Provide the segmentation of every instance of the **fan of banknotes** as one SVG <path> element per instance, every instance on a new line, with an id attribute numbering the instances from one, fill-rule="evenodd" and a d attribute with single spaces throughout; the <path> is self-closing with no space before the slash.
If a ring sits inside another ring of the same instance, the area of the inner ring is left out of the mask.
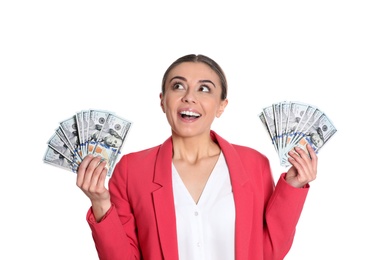
<path id="1" fill-rule="evenodd" d="M 274 147 L 279 157 L 281 165 L 286 167 L 291 165 L 288 161 L 288 152 L 296 146 L 297 146 L 307 151 L 306 145 L 310 144 L 317 154 L 319 150 L 320 150 L 337 131 L 337 130 L 326 114 L 318 108 L 311 105 L 300 102 L 287 101 L 283 101 L 278 103 L 274 103 L 270 106 L 266 107 L 258 115 L 268 133 Z"/>
<path id="2" fill-rule="evenodd" d="M 79 165 L 85 156 L 89 154 L 96 156 L 101 156 L 102 160 L 107 160 L 108 177 L 112 175 L 113 169 L 124 143 L 126 137 L 133 123 L 120 117 L 111 112 L 103 110 L 83 110 L 65 120 L 60 122 L 58 127 L 47 143 L 48 147 L 44 156 L 43 161 L 48 164 L 72 171 L 76 173 Z"/>

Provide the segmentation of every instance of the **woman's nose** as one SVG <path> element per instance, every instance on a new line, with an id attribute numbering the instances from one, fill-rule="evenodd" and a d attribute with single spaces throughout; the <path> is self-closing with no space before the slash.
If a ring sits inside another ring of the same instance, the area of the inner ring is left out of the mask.
<path id="1" fill-rule="evenodd" d="M 187 102 L 187 103 L 191 102 L 196 103 L 196 99 L 195 95 L 192 91 L 188 90 L 184 93 L 186 94 L 182 97 L 182 102 Z"/>

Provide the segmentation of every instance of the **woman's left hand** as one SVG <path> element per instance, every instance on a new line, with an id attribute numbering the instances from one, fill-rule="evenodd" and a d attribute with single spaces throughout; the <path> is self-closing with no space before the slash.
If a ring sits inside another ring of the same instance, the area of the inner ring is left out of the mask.
<path id="1" fill-rule="evenodd" d="M 300 188 L 304 186 L 315 179 L 317 174 L 317 161 L 318 159 L 316 153 L 310 145 L 307 145 L 307 149 L 309 154 L 300 147 L 296 147 L 289 152 L 289 156 L 288 160 L 292 166 L 288 171 L 285 178 L 288 183 L 296 188 Z"/>

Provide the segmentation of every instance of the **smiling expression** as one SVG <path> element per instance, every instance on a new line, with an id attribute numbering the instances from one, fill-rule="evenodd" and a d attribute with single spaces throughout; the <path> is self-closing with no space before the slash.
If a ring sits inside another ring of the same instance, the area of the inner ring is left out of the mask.
<path id="1" fill-rule="evenodd" d="M 165 85 L 165 94 L 160 94 L 161 106 L 174 133 L 181 136 L 193 136 L 203 134 L 208 134 L 212 123 L 216 117 L 220 117 L 228 103 L 227 99 L 221 101 L 221 86 L 220 79 L 216 73 L 206 64 L 199 62 L 184 62 L 172 69 L 168 74 Z"/>

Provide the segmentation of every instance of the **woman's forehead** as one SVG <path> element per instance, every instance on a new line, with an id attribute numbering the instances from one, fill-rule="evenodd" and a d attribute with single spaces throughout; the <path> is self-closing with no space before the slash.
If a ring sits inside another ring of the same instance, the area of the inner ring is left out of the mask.
<path id="1" fill-rule="evenodd" d="M 172 78 L 178 76 L 180 76 L 186 78 L 193 78 L 208 79 L 217 80 L 217 84 L 220 80 L 216 72 L 210 67 L 206 64 L 201 62 L 183 62 L 172 69 L 169 73 L 168 78 Z"/>

